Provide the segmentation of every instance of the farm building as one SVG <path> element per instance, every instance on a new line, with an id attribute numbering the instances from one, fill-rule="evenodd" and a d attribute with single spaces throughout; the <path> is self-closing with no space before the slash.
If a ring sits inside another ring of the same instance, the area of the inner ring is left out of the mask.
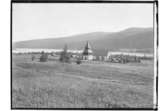
<path id="1" fill-rule="evenodd" d="M 129 52 L 108 52 L 107 57 L 108 58 L 113 55 L 122 55 L 131 56 L 142 57 L 146 57 L 153 58 L 153 54 L 147 53 L 143 53 Z"/>
<path id="2" fill-rule="evenodd" d="M 107 57 L 108 61 L 112 62 L 121 63 L 136 62 L 142 62 L 140 61 L 145 59 L 146 60 L 152 60 L 153 58 L 153 54 L 143 53 L 129 52 L 108 52 Z"/>

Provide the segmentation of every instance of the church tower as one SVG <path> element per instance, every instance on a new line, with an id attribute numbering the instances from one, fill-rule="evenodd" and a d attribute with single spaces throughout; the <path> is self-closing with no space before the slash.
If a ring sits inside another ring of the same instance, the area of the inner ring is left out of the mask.
<path id="1" fill-rule="evenodd" d="M 86 45 L 82 54 L 83 61 L 84 60 L 93 60 L 93 52 L 91 46 L 88 41 L 87 41 Z"/>

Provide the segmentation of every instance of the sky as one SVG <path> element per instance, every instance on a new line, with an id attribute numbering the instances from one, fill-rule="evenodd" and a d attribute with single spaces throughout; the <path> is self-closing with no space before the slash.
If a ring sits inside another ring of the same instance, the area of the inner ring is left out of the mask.
<path id="1" fill-rule="evenodd" d="M 12 8 L 12 36 L 13 42 L 20 41 L 36 39 L 57 38 L 63 37 L 67 37 L 72 35 L 93 32 L 115 32 L 123 30 L 127 28 L 136 27 L 141 27 L 145 28 L 149 27 L 153 27 L 153 4 L 137 4 L 133 4 L 107 3 L 70 3 L 13 3 Z"/>

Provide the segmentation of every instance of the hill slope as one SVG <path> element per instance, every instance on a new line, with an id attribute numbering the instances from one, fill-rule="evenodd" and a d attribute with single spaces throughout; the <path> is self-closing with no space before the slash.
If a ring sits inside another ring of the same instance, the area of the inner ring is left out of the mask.
<path id="1" fill-rule="evenodd" d="M 131 28 L 118 32 L 110 33 L 112 32 L 96 32 L 83 34 L 71 36 L 71 37 L 58 38 L 42 39 L 33 40 L 25 41 L 18 42 L 14 43 L 14 48 L 54 48 L 58 49 L 63 47 L 65 43 L 69 45 L 67 46 L 71 49 L 83 49 L 84 46 L 86 41 L 89 41 L 94 49 L 101 50 L 109 50 L 128 49 L 153 49 L 154 44 L 153 29 L 151 28 Z"/>

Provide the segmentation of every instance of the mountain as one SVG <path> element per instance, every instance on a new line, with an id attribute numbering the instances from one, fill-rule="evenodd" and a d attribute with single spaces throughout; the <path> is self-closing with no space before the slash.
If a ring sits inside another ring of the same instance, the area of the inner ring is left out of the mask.
<path id="1" fill-rule="evenodd" d="M 154 45 L 153 28 L 131 28 L 118 32 L 95 32 L 77 35 L 72 36 L 68 37 L 58 38 L 38 39 L 34 40 L 22 41 L 14 43 L 13 46 L 15 48 L 52 48 L 59 49 L 64 47 L 64 44 L 67 44 L 69 49 L 83 49 L 85 44 L 86 44 L 86 41 L 89 41 L 93 48 L 93 49 L 98 50 L 111 50 L 130 49 L 134 49 L 145 50 L 149 49 L 153 50 Z"/>

